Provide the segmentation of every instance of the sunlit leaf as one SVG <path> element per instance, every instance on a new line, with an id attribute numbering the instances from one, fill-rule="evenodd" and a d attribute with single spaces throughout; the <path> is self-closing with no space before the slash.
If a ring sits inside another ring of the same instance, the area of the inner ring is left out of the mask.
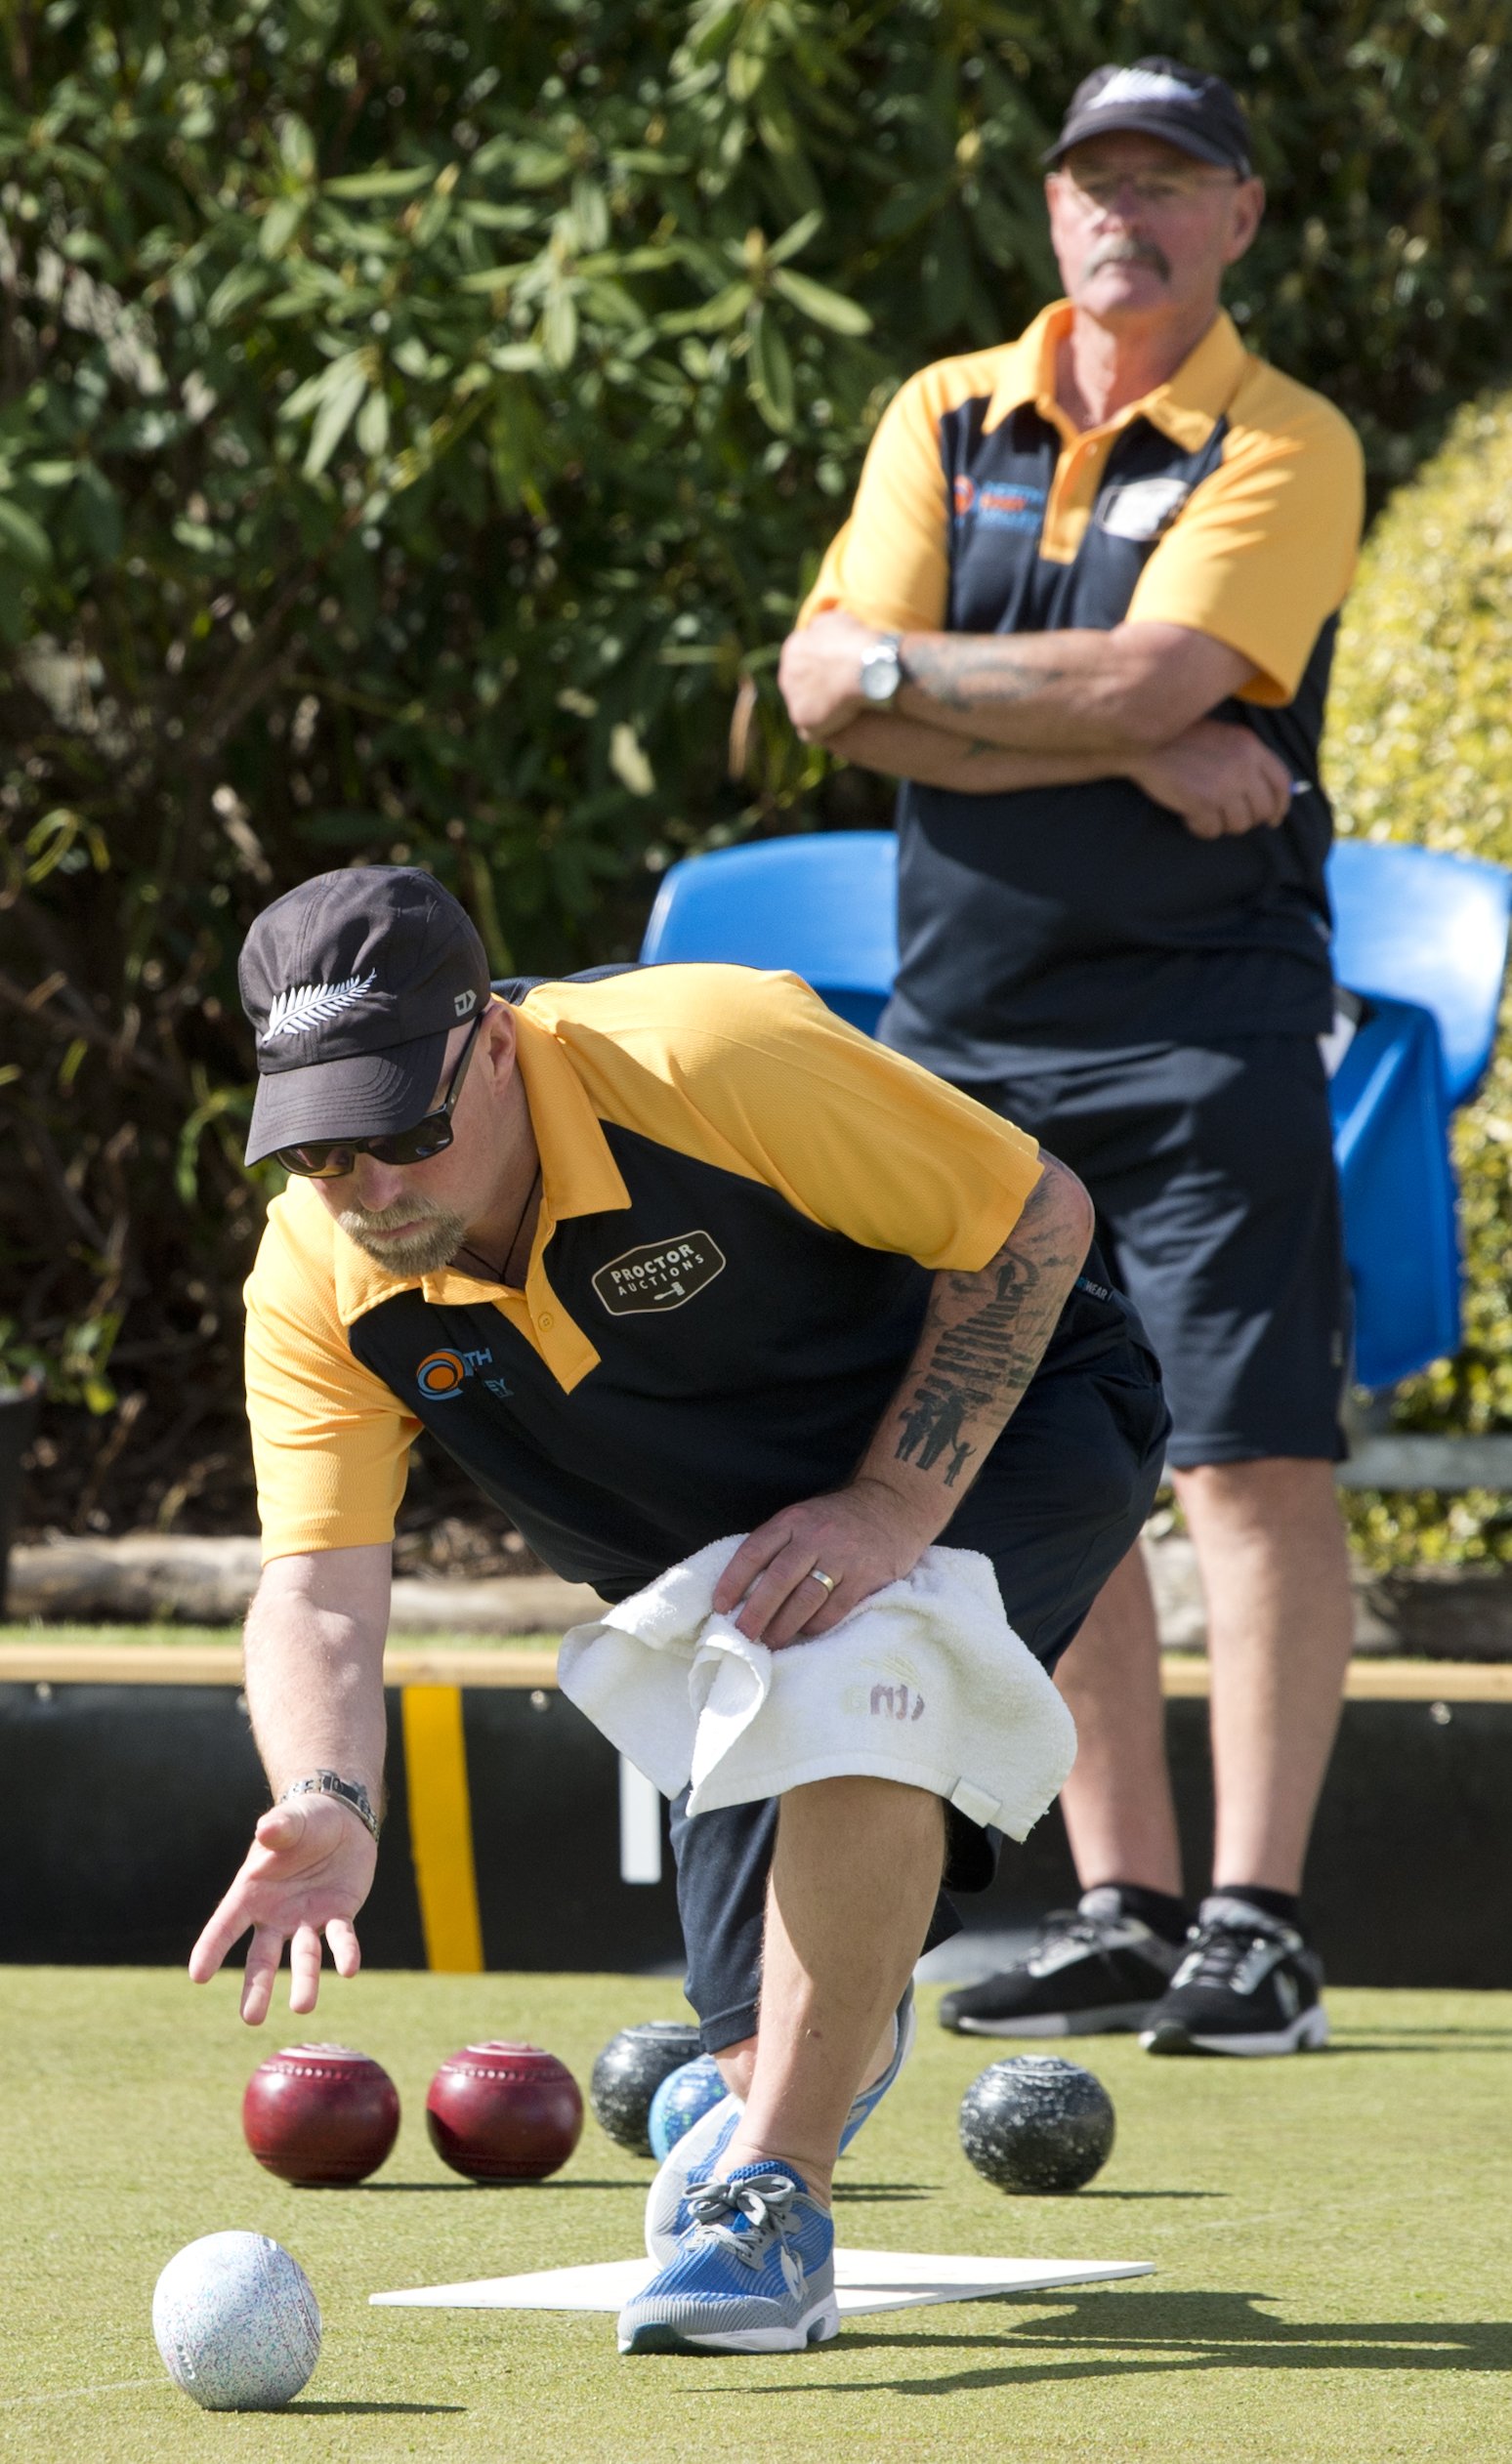
<path id="1" fill-rule="evenodd" d="M 791 358 L 779 327 L 769 310 L 758 310 L 750 322 L 752 394 L 766 422 L 780 434 L 786 434 L 792 427 L 794 415 L 794 382 Z"/>
<path id="2" fill-rule="evenodd" d="M 806 276 L 790 270 L 776 271 L 773 277 L 775 287 L 809 318 L 839 334 L 857 336 L 870 332 L 873 320 L 863 309 Z"/>
<path id="3" fill-rule="evenodd" d="M 0 553 L 31 575 L 40 577 L 52 569 L 53 550 L 46 531 L 36 519 L 10 496 L 0 495 Z"/>

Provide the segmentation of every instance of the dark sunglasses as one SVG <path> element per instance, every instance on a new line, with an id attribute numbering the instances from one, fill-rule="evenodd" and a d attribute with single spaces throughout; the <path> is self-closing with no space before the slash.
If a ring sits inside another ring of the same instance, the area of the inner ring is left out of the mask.
<path id="1" fill-rule="evenodd" d="M 291 1175 L 315 1178 L 343 1177 L 352 1170 L 356 1157 L 362 1152 L 387 1165 L 403 1166 L 418 1164 L 446 1149 L 453 1142 L 451 1119 L 480 1028 L 487 1012 L 484 1008 L 475 1020 L 462 1048 L 447 1091 L 441 1105 L 408 1129 L 394 1134 L 338 1141 L 314 1141 L 273 1150 L 274 1159 Z"/>

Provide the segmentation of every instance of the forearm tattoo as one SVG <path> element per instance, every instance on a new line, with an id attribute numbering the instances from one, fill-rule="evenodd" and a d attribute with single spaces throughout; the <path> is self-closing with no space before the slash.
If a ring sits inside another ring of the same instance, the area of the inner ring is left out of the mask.
<path id="1" fill-rule="evenodd" d="M 937 1340 L 912 1394 L 900 1411 L 896 1457 L 926 1473 L 940 1472 L 945 1487 L 954 1488 L 970 1463 L 976 1471 L 1038 1366 L 1081 1260 L 1061 1210 L 1042 1195 L 1043 1184 L 1032 1194 L 1015 1231 L 988 1270 L 991 1279 L 985 1296 L 983 1274 L 947 1274 L 938 1278 L 927 1312 L 922 1341 Z"/>
<path id="2" fill-rule="evenodd" d="M 1000 637 L 931 635 L 909 643 L 906 662 L 908 678 L 942 707 L 964 711 L 983 706 L 1008 706 L 1029 699 L 1065 681 L 1066 669 L 1022 657 Z"/>

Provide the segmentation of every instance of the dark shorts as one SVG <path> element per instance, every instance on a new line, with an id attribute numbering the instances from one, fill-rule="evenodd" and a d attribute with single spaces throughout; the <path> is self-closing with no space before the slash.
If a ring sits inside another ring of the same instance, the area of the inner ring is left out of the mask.
<path id="1" fill-rule="evenodd" d="M 1103 1583 L 1136 1539 L 1157 1487 L 1168 1422 L 1157 1368 L 1136 1317 L 1118 1301 L 1072 1295 L 1050 1364 L 1034 1380 L 941 1540 L 982 1552 L 992 1562 L 1009 1622 L 1045 1666 L 1051 1669 L 1075 1634 Z M 698 2017 L 705 2050 L 718 2051 L 752 2034 L 756 2024 L 765 1892 L 776 1830 L 777 1803 L 749 1804 L 688 1817 L 684 1798 L 671 1811 L 680 1908 L 688 1959 L 687 1994 Z M 998 1839 L 947 1808 L 946 1886 L 967 1892 L 986 1888 L 995 1870 Z M 929 1945 L 949 1939 L 960 1925 L 943 1894 L 928 1938 Z M 1104 1271 L 1095 1255 L 1086 1273 L 1096 1282 Z"/>
<path id="2" fill-rule="evenodd" d="M 1272 1457 L 1343 1458 L 1340 1413 L 1352 1348 L 1352 1316 L 1324 1070 L 1312 1038 L 1276 1034 L 1195 1048 L 1164 1046 L 1092 1057 L 1049 1070 L 1022 1071 L 969 1091 L 1033 1135 L 1082 1178 L 1097 1207 L 1100 1242 L 1116 1281 L 1139 1309 L 1161 1363 L 1174 1428 L 1167 1458 L 1177 1469 Z"/>

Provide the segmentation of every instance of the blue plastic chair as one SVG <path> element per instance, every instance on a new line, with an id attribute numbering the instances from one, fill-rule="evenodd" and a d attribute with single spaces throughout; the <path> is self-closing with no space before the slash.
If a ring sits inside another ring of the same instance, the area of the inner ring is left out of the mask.
<path id="1" fill-rule="evenodd" d="M 1439 1028 L 1428 1009 L 1376 996 L 1328 1085 L 1334 1148 L 1341 1192 L 1345 1249 L 1355 1295 L 1355 1379 L 1365 1388 L 1383 1390 L 1458 1348 L 1460 1338 L 1460 1263 L 1456 1220 L 1456 1190 L 1449 1147 L 1449 1110 Z"/>
<path id="2" fill-rule="evenodd" d="M 699 960 L 794 971 L 837 1013 L 868 1033 L 874 1032 L 897 970 L 896 885 L 897 844 L 892 832 L 867 832 L 795 836 L 714 853 L 672 865 L 663 879 L 643 941 L 641 959 L 646 965 Z"/>
<path id="3" fill-rule="evenodd" d="M 1330 855 L 1327 879 L 1335 915 L 1333 961 L 1337 981 L 1368 998 L 1368 1014 L 1330 1085 L 1335 1149 L 1342 1188 L 1346 1250 L 1356 1293 L 1356 1377 L 1365 1387 L 1383 1389 L 1458 1348 L 1461 1336 L 1459 1253 L 1449 1122 L 1452 1108 L 1467 1099 L 1484 1075 L 1493 1047 L 1512 905 L 1512 876 L 1497 866 L 1406 845 L 1342 840 Z"/>
<path id="4" fill-rule="evenodd" d="M 1417 1004 L 1434 1015 L 1442 1038 L 1449 1103 L 1457 1108 L 1476 1089 L 1489 1064 L 1494 1040 L 1512 912 L 1512 873 L 1499 865 L 1405 845 L 1344 839 L 1336 843 L 1328 861 L 1328 887 L 1335 917 L 1334 964 L 1337 981 L 1356 991 Z"/>
<path id="5" fill-rule="evenodd" d="M 1369 999 L 1369 1013 L 1330 1083 L 1330 1104 L 1343 1196 L 1346 1249 L 1356 1292 L 1356 1375 L 1363 1386 L 1385 1388 L 1458 1347 L 1459 1265 L 1448 1116 L 1481 1079 L 1491 1052 L 1512 900 L 1512 877 L 1500 868 L 1412 848 L 1344 841 L 1329 858 L 1329 887 L 1339 914 L 1334 965 L 1340 981 Z M 643 963 L 710 960 L 793 970 L 852 1023 L 873 1032 L 896 972 L 896 841 L 890 832 L 802 835 L 682 861 L 665 875 L 642 947 Z"/>

